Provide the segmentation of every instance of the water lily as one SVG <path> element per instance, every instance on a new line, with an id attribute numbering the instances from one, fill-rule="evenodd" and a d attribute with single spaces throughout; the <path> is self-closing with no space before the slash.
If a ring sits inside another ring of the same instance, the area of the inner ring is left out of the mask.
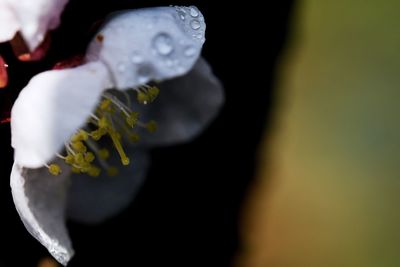
<path id="1" fill-rule="evenodd" d="M 148 150 L 155 146 L 173 144 L 190 140 L 200 133 L 216 115 L 223 100 L 222 87 L 200 55 L 205 38 L 205 25 L 204 18 L 198 9 L 193 7 L 163 7 L 121 11 L 110 16 L 90 43 L 82 62 L 74 67 L 49 70 L 34 76 L 18 97 L 11 112 L 12 145 L 14 149 L 14 163 L 11 175 L 11 187 L 15 205 L 24 224 L 29 232 L 44 245 L 59 262 L 66 265 L 74 254 L 65 223 L 66 217 L 88 223 L 100 222 L 116 214 L 129 204 L 145 176 L 149 163 Z M 34 48 L 36 41 L 29 46 Z"/>

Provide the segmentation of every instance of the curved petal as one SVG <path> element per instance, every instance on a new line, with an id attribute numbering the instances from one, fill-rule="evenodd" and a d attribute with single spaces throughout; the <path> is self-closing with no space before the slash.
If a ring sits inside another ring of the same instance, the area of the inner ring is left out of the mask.
<path id="1" fill-rule="evenodd" d="M 224 99 L 223 88 L 219 81 L 213 74 L 210 67 L 204 59 L 199 59 L 195 66 L 187 75 L 163 82 L 159 84 L 160 92 L 159 96 L 152 104 L 146 105 L 140 105 L 136 104 L 132 109 L 139 112 L 141 117 L 144 121 L 153 120 L 157 121 L 157 132 L 149 134 L 142 129 L 140 145 L 165 145 L 187 141 L 193 138 L 201 132 L 214 118 L 218 113 L 223 103 Z"/>
<path id="2" fill-rule="evenodd" d="M 43 40 L 47 31 L 48 30 L 54 29 L 59 25 L 61 12 L 62 12 L 68 0 L 5 0 L 12 9 L 20 25 L 20 29 L 25 41 L 32 52 Z"/>
<path id="3" fill-rule="evenodd" d="M 11 174 L 11 182 L 12 194 L 15 205 L 23 223 L 27 229 L 41 244 L 45 246 L 54 257 L 61 263 L 65 265 L 74 254 L 65 224 L 65 215 L 66 193 L 68 185 L 68 172 L 64 172 L 58 176 L 53 176 L 48 172 L 47 168 L 33 169 L 28 169 L 20 167 L 17 163 L 14 163 Z"/>
<path id="4" fill-rule="evenodd" d="M 85 223 L 99 223 L 115 215 L 128 206 L 138 191 L 145 177 L 149 163 L 149 158 L 147 153 L 139 151 L 127 151 L 127 155 L 131 157 L 131 163 L 127 166 L 122 166 L 118 169 L 119 173 L 115 176 L 108 176 L 104 170 L 99 177 L 92 177 L 84 175 L 72 174 L 72 184 L 69 192 L 67 210 L 68 217 L 74 220 Z M 114 166 L 120 166 L 119 158 L 115 157 L 110 159 L 109 163 Z"/>
<path id="5" fill-rule="evenodd" d="M 15 17 L 13 12 L 9 7 L 6 1 L 7 0 L 0 0 L 0 26 L 1 24 L 0 31 L 0 43 L 8 41 L 12 39 L 17 31 L 18 31 L 19 25 L 18 21 Z"/>
<path id="6" fill-rule="evenodd" d="M 12 145 L 15 150 L 14 158 L 22 166 L 32 168 L 37 168 L 42 166 L 51 160 L 55 154 L 62 148 L 64 144 L 76 130 L 84 124 L 87 117 L 89 117 L 92 111 L 97 104 L 104 89 L 109 87 L 110 83 L 107 69 L 100 63 L 91 63 L 72 69 L 54 70 L 41 73 L 32 78 L 28 85 L 22 90 L 12 109 L 11 116 Z"/>
<path id="7" fill-rule="evenodd" d="M 203 16 L 196 7 L 159 7 L 126 11 L 113 15 L 99 32 L 91 43 L 87 52 L 87 60 L 92 61 L 99 60 L 105 63 L 114 78 L 114 83 L 118 89 L 126 89 L 134 87 L 140 84 L 144 84 L 152 80 L 163 80 L 182 75 L 191 69 L 199 56 L 204 42 L 205 25 Z"/>

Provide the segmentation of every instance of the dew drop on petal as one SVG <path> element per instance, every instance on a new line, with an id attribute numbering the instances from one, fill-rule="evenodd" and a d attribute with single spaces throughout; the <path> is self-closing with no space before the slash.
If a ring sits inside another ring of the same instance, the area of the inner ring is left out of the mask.
<path id="1" fill-rule="evenodd" d="M 164 56 L 170 55 L 173 51 L 174 50 L 173 41 L 170 35 L 169 35 L 165 33 L 160 33 L 155 36 L 153 40 L 153 46 L 157 53 Z"/>
<path id="2" fill-rule="evenodd" d="M 143 60 L 143 59 L 139 52 L 135 51 L 134 51 L 131 56 L 131 59 L 132 63 L 137 64 L 142 62 Z"/>
<path id="3" fill-rule="evenodd" d="M 150 66 L 146 65 L 141 65 L 143 66 L 140 66 L 137 73 L 138 75 L 138 82 L 142 84 L 144 84 L 148 82 L 152 74 L 152 68 Z"/>
<path id="4" fill-rule="evenodd" d="M 181 20 L 184 21 L 186 17 L 186 13 L 181 7 L 177 6 L 175 8 L 178 15 Z"/>
<path id="5" fill-rule="evenodd" d="M 195 19 L 196 20 L 192 20 L 190 24 L 190 25 L 193 30 L 197 30 L 200 29 L 201 25 L 199 21 Z"/>
<path id="6" fill-rule="evenodd" d="M 198 17 L 199 16 L 199 12 L 195 9 L 197 8 L 191 7 L 190 8 L 190 15 L 193 17 Z"/>
<path id="7" fill-rule="evenodd" d="M 197 33 L 199 34 L 194 34 L 193 37 L 199 39 L 201 39 L 203 37 L 201 33 Z"/>
<path id="8" fill-rule="evenodd" d="M 188 57 L 191 57 L 195 55 L 197 50 L 196 51 L 195 47 L 191 46 L 187 46 L 189 47 L 186 47 L 184 51 L 184 55 Z"/>
<path id="9" fill-rule="evenodd" d="M 125 64 L 123 63 L 119 63 L 117 66 L 117 70 L 122 73 L 123 72 L 125 72 L 126 68 Z"/>

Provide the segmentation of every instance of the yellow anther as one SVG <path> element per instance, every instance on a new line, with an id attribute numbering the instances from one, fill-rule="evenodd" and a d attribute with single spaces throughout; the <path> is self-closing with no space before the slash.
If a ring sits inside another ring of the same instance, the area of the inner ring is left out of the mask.
<path id="1" fill-rule="evenodd" d="M 92 165 L 86 162 L 85 162 L 83 163 L 82 164 L 77 167 L 79 167 L 81 172 L 84 173 L 90 172 L 89 171 L 92 167 Z"/>
<path id="2" fill-rule="evenodd" d="M 71 137 L 71 142 L 73 142 L 84 141 L 88 139 L 88 133 L 85 131 L 81 129 L 78 132 Z"/>
<path id="3" fill-rule="evenodd" d="M 131 112 L 126 118 L 126 123 L 132 128 L 136 125 L 138 121 L 139 113 L 137 112 Z"/>
<path id="4" fill-rule="evenodd" d="M 83 142 L 79 141 L 75 141 L 77 142 L 71 142 L 71 146 L 76 152 L 80 152 L 82 153 L 87 151 L 87 147 L 86 146 Z"/>
<path id="5" fill-rule="evenodd" d="M 129 136 L 129 141 L 134 142 L 134 143 L 140 141 L 140 137 L 138 133 L 131 133 Z"/>
<path id="6" fill-rule="evenodd" d="M 85 158 L 83 153 L 76 153 L 74 156 L 74 160 L 76 164 L 81 165 L 86 163 Z"/>
<path id="7" fill-rule="evenodd" d="M 148 95 L 145 93 L 141 91 L 138 91 L 137 96 L 137 101 L 142 104 L 147 104 L 149 101 L 150 103 Z"/>
<path id="8" fill-rule="evenodd" d="M 101 148 L 98 152 L 98 155 L 100 159 L 105 160 L 109 158 L 109 150 L 108 150 L 104 148 L 102 150 Z"/>
<path id="9" fill-rule="evenodd" d="M 102 100 L 98 108 L 103 111 L 107 112 L 111 112 L 113 111 L 112 106 L 112 101 L 109 99 L 106 99 Z"/>
<path id="10" fill-rule="evenodd" d="M 116 167 L 112 166 L 108 168 L 107 171 L 108 176 L 116 176 L 118 173 L 118 169 Z"/>
<path id="11" fill-rule="evenodd" d="M 98 124 L 99 129 L 105 129 L 110 126 L 109 123 L 109 122 L 106 117 L 103 117 L 99 119 Z"/>
<path id="12" fill-rule="evenodd" d="M 85 161 L 90 163 L 91 162 L 95 159 L 95 155 L 91 152 L 88 152 L 84 155 Z"/>
<path id="13" fill-rule="evenodd" d="M 64 159 L 64 161 L 68 164 L 73 164 L 74 162 L 74 156 L 70 154 L 68 154 Z"/>
<path id="14" fill-rule="evenodd" d="M 123 149 L 120 139 L 121 139 L 120 135 L 112 128 L 111 127 L 108 131 L 109 134 L 118 153 L 120 157 L 121 161 L 123 165 L 128 165 L 130 161 L 129 162 L 129 158 L 126 155 L 124 150 Z"/>
<path id="15" fill-rule="evenodd" d="M 98 177 L 100 175 L 101 171 L 98 167 L 92 166 L 91 166 L 87 172 L 88 175 L 94 177 Z"/>
<path id="16" fill-rule="evenodd" d="M 108 132 L 104 129 L 106 128 L 100 128 L 96 130 L 95 130 L 90 133 L 90 137 L 91 136 L 93 140 L 97 141 Z"/>
<path id="17" fill-rule="evenodd" d="M 109 166 L 105 161 L 111 155 L 108 149 L 99 149 L 93 141 L 99 141 L 105 134 L 110 137 L 123 165 L 129 165 L 130 161 L 125 152 L 121 143 L 122 139 L 121 134 L 131 142 L 137 142 L 141 139 L 138 133 L 131 130 L 137 126 L 139 126 L 152 133 L 157 130 L 157 125 L 155 121 L 150 121 L 146 123 L 139 121 L 139 113 L 130 110 L 130 100 L 128 95 L 126 103 L 122 102 L 116 97 L 111 94 L 106 92 L 96 109 L 87 122 L 93 125 L 87 127 L 90 129 L 94 125 L 98 129 L 87 131 L 83 129 L 78 130 L 65 145 L 67 156 L 58 155 L 68 164 L 69 164 L 73 173 L 84 173 L 91 176 L 99 176 L 101 172 L 100 168 L 92 163 L 97 159 L 98 163 L 106 170 L 109 176 L 114 176 L 118 174 L 118 168 Z M 154 86 L 143 85 L 137 89 L 137 97 L 139 102 L 145 104 L 149 103 L 155 100 L 158 95 L 160 90 Z M 61 169 L 59 165 L 55 164 L 48 166 L 50 174 L 57 175 L 61 173 Z"/>
<path id="18" fill-rule="evenodd" d="M 157 130 L 157 124 L 156 122 L 152 120 L 153 121 L 149 121 L 146 125 L 145 128 L 146 128 L 148 132 L 153 133 Z"/>
<path id="19" fill-rule="evenodd" d="M 48 167 L 48 169 L 51 174 L 56 176 L 60 174 L 61 173 L 61 169 L 59 165 L 57 164 L 50 164 Z"/>
<path id="20" fill-rule="evenodd" d="M 158 87 L 154 86 L 150 87 L 148 90 L 148 94 L 151 99 L 151 102 L 155 100 L 159 94 L 160 91 Z"/>
<path id="21" fill-rule="evenodd" d="M 139 90 L 137 93 L 137 101 L 142 104 L 147 104 L 152 102 L 156 99 L 158 95 L 160 90 L 155 86 L 144 86 L 143 90 Z"/>

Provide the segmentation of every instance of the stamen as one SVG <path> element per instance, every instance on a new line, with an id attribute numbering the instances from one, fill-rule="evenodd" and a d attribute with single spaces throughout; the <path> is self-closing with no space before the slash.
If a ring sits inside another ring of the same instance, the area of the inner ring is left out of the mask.
<path id="1" fill-rule="evenodd" d="M 128 107 L 122 102 L 114 96 L 104 92 L 103 97 L 109 100 L 121 110 L 125 115 L 125 116 L 129 116 L 130 111 L 129 107 Z"/>
<path id="2" fill-rule="evenodd" d="M 89 139 L 86 142 L 90 149 L 96 154 L 97 158 L 97 160 L 103 169 L 108 170 L 110 167 L 108 163 L 104 160 L 108 159 L 109 155 L 109 151 L 106 149 L 105 148 L 99 149 L 95 142 L 94 142 Z"/>
<path id="3" fill-rule="evenodd" d="M 136 89 L 137 93 L 137 101 L 142 104 L 147 104 L 152 102 L 156 99 L 159 94 L 159 88 L 155 86 L 143 85 L 141 86 L 140 86 Z"/>
<path id="4" fill-rule="evenodd" d="M 107 130 L 111 138 L 118 153 L 121 159 L 122 164 L 124 165 L 128 165 L 130 161 L 128 157 L 126 155 L 121 143 L 121 136 L 110 126 Z"/>
<path id="5" fill-rule="evenodd" d="M 87 151 L 87 147 L 85 146 L 83 142 L 79 141 L 75 141 L 77 142 L 72 142 L 70 143 L 72 148 L 76 151 L 82 153 L 86 152 Z"/>
<path id="6" fill-rule="evenodd" d="M 145 128 L 149 133 L 154 133 L 157 129 L 157 123 L 153 120 L 149 121 L 148 123 L 144 123 L 139 121 L 137 124 L 139 127 Z"/>
<path id="7" fill-rule="evenodd" d="M 132 129 L 136 125 L 138 121 L 139 113 L 137 112 L 130 112 L 129 116 L 126 117 L 126 122 Z"/>
<path id="8" fill-rule="evenodd" d="M 146 128 L 148 132 L 153 133 L 157 130 L 157 124 L 156 122 L 152 120 L 153 121 L 149 121 L 146 125 Z"/>
<path id="9" fill-rule="evenodd" d="M 94 177 L 100 175 L 102 167 L 110 177 L 118 174 L 118 168 L 109 165 L 106 161 L 110 155 L 109 149 L 99 148 L 95 142 L 99 140 L 105 135 L 109 136 L 120 158 L 122 164 L 126 166 L 130 164 L 130 160 L 123 149 L 121 133 L 128 140 L 132 142 L 138 142 L 140 139 L 139 133 L 131 130 L 137 126 L 145 129 L 151 133 L 156 132 L 157 126 L 156 121 L 150 121 L 146 123 L 139 120 L 139 113 L 135 112 L 130 109 L 130 99 L 128 93 L 122 92 L 126 99 L 124 102 L 115 96 L 106 92 L 99 104 L 88 120 L 88 124 L 87 128 L 78 130 L 65 145 L 66 156 L 59 154 L 56 155 L 71 167 L 71 171 L 75 173 L 83 173 Z M 145 104 L 152 102 L 156 98 L 159 93 L 159 89 L 155 86 L 143 85 L 136 89 L 139 102 Z M 50 173 L 57 175 L 62 172 L 60 166 L 56 164 L 50 164 L 48 167 Z M 97 162 L 101 168 L 97 166 L 92 163 Z"/>
<path id="10" fill-rule="evenodd" d="M 55 176 L 59 176 L 57 175 L 61 174 L 61 169 L 59 165 L 57 164 L 52 163 L 52 164 L 49 165 L 45 164 L 45 165 L 48 169 L 51 174 Z"/>

